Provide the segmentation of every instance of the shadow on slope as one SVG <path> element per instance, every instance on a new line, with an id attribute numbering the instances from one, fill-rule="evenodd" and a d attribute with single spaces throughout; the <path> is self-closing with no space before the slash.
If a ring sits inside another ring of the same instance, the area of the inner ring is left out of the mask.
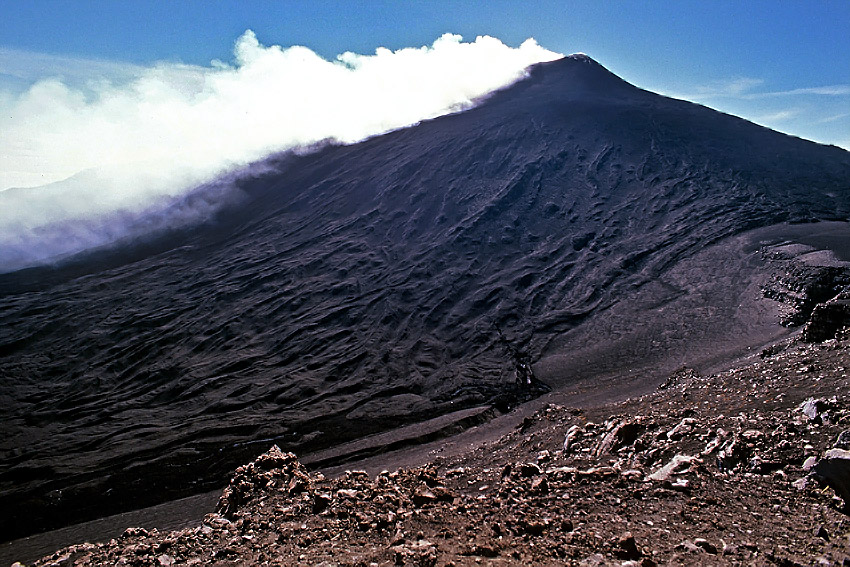
<path id="1" fill-rule="evenodd" d="M 593 350 L 590 360 L 605 360 L 610 335 L 651 312 L 656 327 L 671 321 L 662 308 L 675 291 L 676 267 L 711 245 L 748 229 L 784 221 L 847 218 L 849 209 L 850 153 L 779 134 L 699 106 L 654 95 L 625 83 L 588 58 L 577 57 L 536 67 L 529 79 L 491 97 L 480 107 L 346 147 L 328 146 L 308 155 L 270 158 L 265 172 L 234 181 L 246 198 L 205 225 L 150 242 L 125 259 L 119 250 L 53 268 L 0 276 L 0 398 L 5 409 L 0 446 L 0 506 L 9 511 L 0 525 L 6 538 L 212 488 L 269 441 L 302 454 L 465 408 L 494 404 L 505 409 L 542 390 L 523 390 L 515 385 L 516 352 L 536 362 L 547 383 L 561 387 L 613 370 L 574 360 Z M 687 304 L 707 311 L 726 296 L 716 281 L 704 305 Z M 712 279 L 721 269 L 709 261 L 688 277 Z M 695 328 L 726 321 L 719 311 L 714 318 L 690 317 Z M 631 307 L 622 303 L 640 289 L 657 289 Z M 750 268 L 735 263 L 729 285 Z M 653 352 L 645 342 L 635 353 Z"/>

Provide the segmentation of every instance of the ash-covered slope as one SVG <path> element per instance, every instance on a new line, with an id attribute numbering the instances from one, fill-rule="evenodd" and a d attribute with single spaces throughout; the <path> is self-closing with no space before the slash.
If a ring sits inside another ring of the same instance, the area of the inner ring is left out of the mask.
<path id="1" fill-rule="evenodd" d="M 576 56 L 535 67 L 530 78 L 493 96 L 477 108 L 353 145 L 269 159 L 264 174 L 243 177 L 236 185 L 244 198 L 206 225 L 138 246 L 81 258 L 61 268 L 28 270 L 0 277 L 0 395 L 5 410 L 0 422 L 0 509 L 0 532 L 7 538 L 109 511 L 144 504 L 216 485 L 233 468 L 273 442 L 302 454 L 381 430 L 478 405 L 508 406 L 538 390 L 515 385 L 516 359 L 536 361 L 561 335 L 605 314 L 623 298 L 723 238 L 750 228 L 786 221 L 847 218 L 850 213 L 850 152 L 786 136 L 694 104 L 661 97 L 627 84 L 587 57 Z M 545 380 L 555 388 L 586 374 L 549 374 Z"/>

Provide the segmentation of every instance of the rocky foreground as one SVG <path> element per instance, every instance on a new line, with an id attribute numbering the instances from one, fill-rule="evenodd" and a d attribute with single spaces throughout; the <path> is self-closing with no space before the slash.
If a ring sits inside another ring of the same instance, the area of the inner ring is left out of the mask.
<path id="1" fill-rule="evenodd" d="M 104 565 L 160 566 L 181 565 L 550 565 L 850 565 L 850 342 L 839 337 L 817 345 L 793 342 L 769 348 L 748 364 L 708 377 L 683 368 L 651 395 L 591 410 L 550 405 L 498 440 L 457 458 L 437 458 L 425 467 L 371 475 L 353 470 L 334 480 L 306 470 L 293 455 L 274 448 L 236 471 L 217 508 L 199 527 L 168 533 L 129 528 L 121 537 L 105 543 L 73 545 L 35 563 L 39 566 Z"/>

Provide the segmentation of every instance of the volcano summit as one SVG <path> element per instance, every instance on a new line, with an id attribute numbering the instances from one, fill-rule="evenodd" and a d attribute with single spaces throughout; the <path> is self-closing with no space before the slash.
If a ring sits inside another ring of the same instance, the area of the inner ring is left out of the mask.
<path id="1" fill-rule="evenodd" d="M 713 365 L 788 333 L 757 289 L 772 273 L 759 247 L 791 239 L 780 226 L 767 233 L 752 230 L 788 223 L 847 220 L 850 215 L 850 152 L 790 137 L 698 105 L 653 94 L 625 82 L 585 55 L 533 66 L 529 77 L 489 97 L 474 108 L 348 146 L 328 145 L 307 153 L 277 155 L 228 181 L 197 189 L 187 200 L 217 199 L 226 191 L 229 204 L 204 224 L 72 258 L 58 266 L 26 269 L 0 276 L 0 394 L 5 410 L 0 422 L 0 533 L 9 538 L 222 485 L 230 470 L 274 444 L 325 465 L 346 458 L 344 443 L 443 415 L 465 426 L 546 391 L 595 384 L 599 396 L 650 389 L 662 373 L 682 365 Z M 842 223 L 810 225 L 844 232 Z M 801 243 L 809 234 L 794 227 Z"/>

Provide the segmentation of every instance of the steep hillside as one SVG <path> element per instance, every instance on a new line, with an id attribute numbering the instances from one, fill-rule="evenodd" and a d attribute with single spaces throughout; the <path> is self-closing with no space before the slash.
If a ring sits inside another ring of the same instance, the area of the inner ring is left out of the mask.
<path id="1" fill-rule="evenodd" d="M 9 538 L 62 523 L 217 486 L 232 468 L 272 442 L 304 454 L 372 433 L 473 407 L 506 409 L 541 392 L 595 377 L 604 358 L 606 376 L 633 366 L 648 354 L 667 356 L 667 342 L 614 351 L 607 321 L 620 317 L 636 323 L 645 312 L 672 325 L 685 316 L 693 327 L 671 333 L 724 337 L 742 348 L 763 338 L 740 324 L 731 333 L 726 315 L 763 269 L 745 245 L 723 249 L 709 262 L 704 254 L 746 230 L 787 221 L 846 220 L 850 214 L 850 152 L 786 136 L 704 107 L 655 95 L 627 84 L 587 57 L 575 56 L 534 68 L 530 77 L 469 110 L 350 146 L 326 146 L 305 154 L 276 156 L 225 185 L 235 202 L 204 225 L 74 259 L 58 267 L 33 269 L 0 276 L 0 399 L 5 410 L 0 422 L 0 509 L 0 533 Z M 702 303 L 662 313 L 658 308 L 728 272 L 742 275 L 724 288 L 712 288 L 710 316 Z M 582 366 L 569 363 L 575 344 L 592 344 L 597 354 Z M 662 282 L 685 264 L 687 285 Z M 201 188 L 188 199 L 206 199 L 223 186 Z M 530 363 L 538 374 L 517 379 Z"/>

